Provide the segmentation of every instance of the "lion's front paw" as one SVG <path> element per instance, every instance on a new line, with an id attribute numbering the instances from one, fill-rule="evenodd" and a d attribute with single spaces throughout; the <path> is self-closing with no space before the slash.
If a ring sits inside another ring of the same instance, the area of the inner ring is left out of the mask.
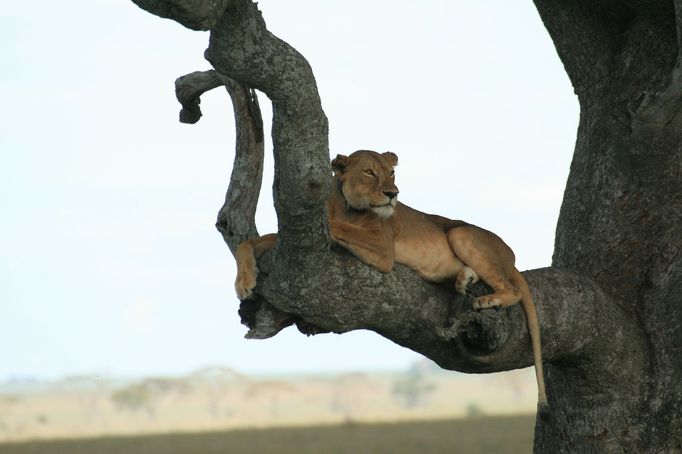
<path id="1" fill-rule="evenodd" d="M 467 293 L 467 289 L 469 286 L 478 282 L 479 278 L 475 271 L 468 267 L 464 267 L 458 274 L 455 284 L 455 288 L 457 292 L 463 295 Z"/>
<path id="2" fill-rule="evenodd" d="M 235 284 L 235 288 L 237 295 L 240 300 L 247 300 L 253 296 L 253 290 L 256 286 L 256 275 L 252 273 L 240 273 L 237 277 Z"/>
<path id="3" fill-rule="evenodd" d="M 476 310 L 491 308 L 497 308 L 501 307 L 501 300 L 494 295 L 487 295 L 475 298 L 473 302 L 473 308 Z"/>

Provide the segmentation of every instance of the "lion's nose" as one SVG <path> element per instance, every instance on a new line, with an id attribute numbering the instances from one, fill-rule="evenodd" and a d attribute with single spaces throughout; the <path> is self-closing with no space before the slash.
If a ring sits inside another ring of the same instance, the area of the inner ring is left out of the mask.
<path id="1" fill-rule="evenodd" d="M 393 199 L 397 197 L 398 193 L 396 190 L 396 192 L 392 191 L 383 191 L 383 194 L 390 198 L 391 199 Z"/>

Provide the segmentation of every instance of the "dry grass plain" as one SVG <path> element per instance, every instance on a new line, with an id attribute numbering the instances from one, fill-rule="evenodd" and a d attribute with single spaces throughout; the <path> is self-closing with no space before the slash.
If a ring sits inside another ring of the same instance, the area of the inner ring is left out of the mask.
<path id="1" fill-rule="evenodd" d="M 446 372 L 425 363 L 404 372 L 386 373 L 357 373 L 256 377 L 244 375 L 225 367 L 206 368 L 185 376 L 145 378 L 131 380 L 94 376 L 73 377 L 53 382 L 19 382 L 0 384 L 0 454 L 23 453 L 67 454 L 228 453 L 322 453 L 525 453 L 530 452 L 534 417 L 517 414 L 533 415 L 537 393 L 532 369 L 497 374 L 469 375 Z"/>
<path id="2" fill-rule="evenodd" d="M 185 454 L 191 453 L 210 454 L 226 453 L 235 454 L 380 454 L 435 454 L 439 453 L 458 454 L 526 454 L 532 451 L 534 416 L 501 416 L 497 417 L 481 417 L 453 420 L 429 421 L 383 424 L 353 424 L 300 428 L 283 428 L 183 434 L 152 435 L 35 442 L 0 445 L 0 452 L 7 454 Z"/>

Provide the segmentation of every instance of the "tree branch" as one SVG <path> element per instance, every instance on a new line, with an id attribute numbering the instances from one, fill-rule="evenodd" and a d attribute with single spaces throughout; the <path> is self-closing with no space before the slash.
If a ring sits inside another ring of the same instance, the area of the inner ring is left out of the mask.
<path id="1" fill-rule="evenodd" d="M 216 27 L 211 32 L 210 43 L 205 56 L 218 72 L 266 93 L 273 103 L 273 140 L 275 164 L 274 200 L 279 222 L 279 234 L 281 242 L 299 245 L 298 249 L 282 259 L 288 261 L 290 267 L 303 270 L 304 265 L 328 249 L 329 241 L 327 233 L 325 204 L 329 190 L 331 172 L 329 160 L 327 119 L 323 111 L 312 70 L 303 56 L 286 43 L 269 33 L 257 7 L 249 0 L 232 0 Z"/>
<path id="2" fill-rule="evenodd" d="M 227 78 L 221 76 L 214 70 L 208 71 L 197 71 L 178 78 L 175 82 L 176 97 L 182 106 L 179 117 L 181 123 L 194 124 L 199 121 L 202 115 L 200 107 L 200 95 L 217 87 L 225 85 Z M 241 120 L 241 117 L 236 120 Z"/>
<path id="3" fill-rule="evenodd" d="M 263 124 L 257 97 L 255 91 L 231 79 L 224 78 L 226 88 L 232 100 L 235 115 L 236 131 L 236 150 L 232 173 L 224 204 L 219 213 L 216 225 L 233 254 L 242 241 L 259 235 L 254 221 L 261 186 L 264 154 L 264 143 Z"/>
<path id="4" fill-rule="evenodd" d="M 315 275 L 315 282 L 282 281 L 274 271 L 279 267 L 267 254 L 259 265 L 264 276 L 257 289 L 266 300 L 285 312 L 298 315 L 312 325 L 338 333 L 359 329 L 372 330 L 403 346 L 423 354 L 447 369 L 469 372 L 490 372 L 524 367 L 533 364 L 528 332 L 523 311 L 519 305 L 506 310 L 474 312 L 469 298 L 463 300 L 449 287 L 428 283 L 403 266 L 398 265 L 392 273 L 384 274 L 342 251 L 330 254 L 322 272 Z M 595 283 L 569 271 L 546 268 L 524 272 L 534 298 L 542 326 L 543 354 L 546 361 L 573 361 L 582 356 L 597 358 L 612 354 L 624 345 L 631 345 L 631 340 L 622 338 L 630 326 L 637 332 L 633 317 L 620 309 Z M 296 300 L 283 299 L 279 290 L 283 284 L 302 287 L 309 298 Z M 484 284 L 477 284 L 472 291 L 472 296 L 491 292 Z M 597 351 L 606 339 L 614 347 L 610 352 Z M 637 355 L 629 350 L 618 354 Z"/>
<path id="5" fill-rule="evenodd" d="M 201 118 L 200 103 L 200 95 L 219 86 L 225 86 L 231 98 L 234 112 L 236 132 L 236 148 L 232 173 L 224 204 L 219 213 L 216 225 L 233 254 L 241 242 L 259 235 L 255 223 L 255 214 L 261 186 L 264 154 L 264 146 L 263 123 L 256 93 L 244 85 L 220 74 L 213 70 L 190 73 L 177 79 L 175 83 L 176 97 L 181 104 L 180 121 L 186 123 L 195 123 Z"/>
<path id="6" fill-rule="evenodd" d="M 159 17 L 171 19 L 192 30 L 210 30 L 216 23 L 222 14 L 230 0 L 131 0 L 141 8 Z"/>

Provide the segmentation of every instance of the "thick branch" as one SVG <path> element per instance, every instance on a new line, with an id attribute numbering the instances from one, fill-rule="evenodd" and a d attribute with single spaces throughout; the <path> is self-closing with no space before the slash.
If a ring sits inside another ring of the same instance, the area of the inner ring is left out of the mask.
<path id="1" fill-rule="evenodd" d="M 230 0 L 131 0 L 141 8 L 155 15 L 173 20 L 192 30 L 210 30 L 215 24 L 222 14 Z"/>
<path id="2" fill-rule="evenodd" d="M 327 236 L 325 202 L 329 192 L 330 174 L 327 119 L 322 109 L 313 73 L 307 61 L 296 50 L 269 32 L 255 4 L 248 0 L 235 0 L 230 2 L 223 16 L 211 33 L 210 44 L 205 55 L 218 72 L 265 92 L 273 103 L 273 138 L 275 165 L 274 200 L 279 222 L 280 241 L 299 245 L 291 255 L 281 258 L 290 262 L 290 267 L 303 270 L 303 265 L 328 248 L 329 241 Z"/>
<path id="3" fill-rule="evenodd" d="M 266 259 L 261 262 L 261 269 L 270 274 L 259 289 L 267 300 L 283 311 L 297 315 L 315 326 L 338 333 L 359 329 L 370 329 L 401 345 L 421 353 L 435 361 L 444 368 L 469 372 L 487 372 L 524 367 L 533 363 L 524 315 L 519 305 L 503 311 L 473 312 L 470 301 L 459 301 L 452 288 L 431 284 L 417 277 L 407 267 L 399 266 L 391 273 L 383 274 L 343 252 L 330 254 L 323 273 L 317 274 L 315 283 L 272 279 L 278 265 Z M 622 333 L 638 332 L 631 316 L 623 311 L 592 282 L 571 272 L 548 268 L 525 273 L 537 306 L 542 328 L 544 358 L 548 361 L 575 361 L 579 357 L 601 358 L 605 355 L 633 353 L 621 350 L 631 347 L 631 339 L 624 339 Z M 300 286 L 305 289 L 306 300 L 289 300 L 281 298 L 281 285 Z M 607 338 L 612 347 L 609 352 L 597 351 Z M 480 285 L 474 291 L 483 292 L 489 291 Z M 454 325 L 447 327 L 453 317 Z"/>

